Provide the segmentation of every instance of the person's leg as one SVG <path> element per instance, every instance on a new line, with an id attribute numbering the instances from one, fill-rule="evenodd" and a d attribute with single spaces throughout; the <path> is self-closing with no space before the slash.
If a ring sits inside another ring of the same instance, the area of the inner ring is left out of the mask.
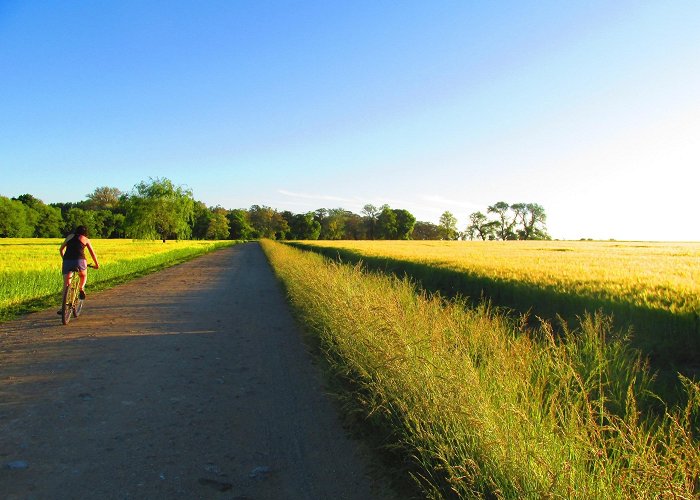
<path id="1" fill-rule="evenodd" d="M 67 287 L 71 284 L 70 283 L 72 276 L 72 272 L 71 274 L 70 272 L 63 275 L 64 279 L 64 286 Z"/>
<path id="2" fill-rule="evenodd" d="M 84 288 L 87 280 L 87 270 L 80 270 L 79 272 L 80 280 L 79 289 L 84 292 Z"/>

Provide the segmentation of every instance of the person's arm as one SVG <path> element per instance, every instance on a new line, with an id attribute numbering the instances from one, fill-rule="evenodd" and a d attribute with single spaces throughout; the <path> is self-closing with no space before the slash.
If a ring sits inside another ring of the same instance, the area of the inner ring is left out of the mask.
<path id="1" fill-rule="evenodd" d="M 61 245 L 59 249 L 59 253 L 62 258 L 63 258 L 65 251 L 65 249 L 69 240 L 73 235 L 69 235 L 64 241 Z"/>
<path id="2" fill-rule="evenodd" d="M 95 268 L 95 269 L 99 269 L 99 265 L 98 260 L 91 244 L 88 238 L 87 240 L 86 245 L 92 258 Z"/>

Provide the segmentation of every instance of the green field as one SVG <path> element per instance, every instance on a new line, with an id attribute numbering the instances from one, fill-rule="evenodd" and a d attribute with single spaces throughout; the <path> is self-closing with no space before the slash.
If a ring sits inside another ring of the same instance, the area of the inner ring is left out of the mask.
<path id="1" fill-rule="evenodd" d="M 369 268 L 410 276 L 425 289 L 450 296 L 459 295 L 478 300 L 484 296 L 495 305 L 508 307 L 535 316 L 557 321 L 561 317 L 573 324 L 582 313 L 601 310 L 613 316 L 618 329 L 632 328 L 635 343 L 660 365 L 687 366 L 697 364 L 700 355 L 700 243 L 580 242 L 537 241 L 479 242 L 387 241 L 305 241 L 294 244 L 349 262 L 361 261 Z"/>
<path id="2" fill-rule="evenodd" d="M 0 320 L 7 320 L 19 314 L 48 307 L 59 303 L 62 286 L 61 259 L 58 250 L 62 239 L 9 239 L 0 239 Z M 131 240 L 91 239 L 99 260 L 100 270 L 89 270 L 87 290 L 99 290 L 183 261 L 210 251 L 237 243 L 233 241 L 171 241 Z"/>
<path id="3" fill-rule="evenodd" d="M 368 273 L 363 266 L 342 263 L 270 241 L 263 241 L 263 246 L 299 318 L 319 347 L 318 351 L 342 385 L 338 392 L 346 410 L 372 429 L 396 463 L 401 475 L 411 475 L 425 497 L 496 498 L 697 498 L 700 493 L 700 448 L 695 434 L 700 428 L 700 384 L 681 377 L 686 396 L 683 405 L 670 407 L 651 394 L 651 376 L 638 351 L 613 335 L 613 325 L 604 315 L 586 315 L 575 326 L 556 335 L 546 324 L 533 329 L 484 304 L 473 308 L 459 300 L 449 301 L 417 289 L 410 281 L 378 273 Z"/>

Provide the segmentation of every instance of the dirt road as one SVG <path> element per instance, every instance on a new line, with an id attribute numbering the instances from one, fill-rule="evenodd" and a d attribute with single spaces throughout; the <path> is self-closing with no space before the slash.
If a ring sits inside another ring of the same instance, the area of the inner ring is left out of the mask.
<path id="1" fill-rule="evenodd" d="M 225 249 L 101 293 L 89 294 L 82 317 L 63 327 L 53 309 L 0 325 L 0 498 L 106 498 L 351 499 L 390 498 L 394 497 L 363 444 L 347 437 L 331 398 L 324 392 L 322 380 L 305 348 L 276 281 L 257 243 Z"/>

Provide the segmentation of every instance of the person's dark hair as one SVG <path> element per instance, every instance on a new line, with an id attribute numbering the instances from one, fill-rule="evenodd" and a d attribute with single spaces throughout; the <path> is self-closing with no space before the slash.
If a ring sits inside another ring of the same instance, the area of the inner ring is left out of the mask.
<path id="1" fill-rule="evenodd" d="M 75 233 L 79 235 L 87 236 L 87 227 L 83 225 L 76 227 Z"/>

